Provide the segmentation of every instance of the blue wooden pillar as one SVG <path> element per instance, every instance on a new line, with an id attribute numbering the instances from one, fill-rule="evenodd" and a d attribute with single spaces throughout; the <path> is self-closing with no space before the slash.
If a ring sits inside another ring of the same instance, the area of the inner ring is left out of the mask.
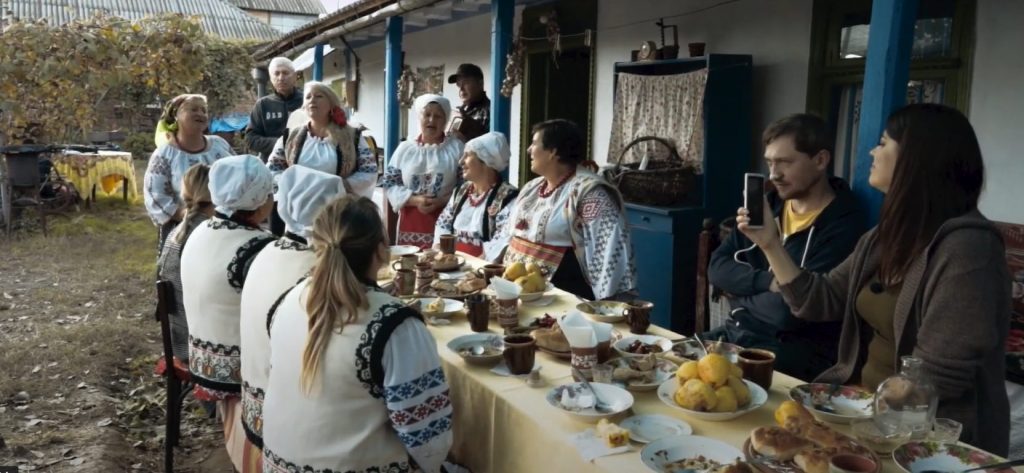
<path id="1" fill-rule="evenodd" d="M 857 151 L 853 177 L 853 190 L 868 213 L 871 225 L 877 223 L 883 195 L 871 187 L 868 181 L 872 162 L 870 151 L 879 141 L 889 114 L 905 103 L 911 53 L 918 2 L 901 0 L 873 0 L 864 81 L 863 95 L 859 125 Z"/>
<path id="2" fill-rule="evenodd" d="M 318 43 L 314 48 L 314 54 L 313 69 L 312 73 L 314 81 L 323 81 L 323 43 Z"/>
<path id="3" fill-rule="evenodd" d="M 384 100 L 385 130 L 384 144 L 385 148 L 385 158 L 388 162 L 391 156 L 397 148 L 399 141 L 400 118 L 399 114 L 400 110 L 398 99 L 398 83 L 402 70 L 403 17 L 399 16 L 387 18 L 387 24 L 385 60 L 385 96 Z"/>
<path id="4" fill-rule="evenodd" d="M 345 80 L 350 81 L 356 80 L 354 72 L 352 51 L 346 47 L 345 52 L 346 67 L 345 72 Z M 351 117 L 354 111 L 351 107 L 346 107 L 346 114 Z"/>
<path id="5" fill-rule="evenodd" d="M 491 46 L 491 93 L 490 130 L 500 132 L 509 138 L 511 117 L 511 108 L 510 99 L 505 97 L 500 93 L 505 74 L 506 60 L 512 41 L 512 34 L 515 5 L 515 0 L 491 0 L 492 31 Z"/>

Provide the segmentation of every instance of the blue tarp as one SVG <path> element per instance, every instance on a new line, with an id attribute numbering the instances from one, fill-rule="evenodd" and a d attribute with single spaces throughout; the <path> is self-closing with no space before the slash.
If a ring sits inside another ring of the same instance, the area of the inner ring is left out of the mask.
<path id="1" fill-rule="evenodd" d="M 214 118 L 209 125 L 209 133 L 223 133 L 236 132 L 245 128 L 249 123 L 250 115 L 239 113 L 236 113 Z"/>

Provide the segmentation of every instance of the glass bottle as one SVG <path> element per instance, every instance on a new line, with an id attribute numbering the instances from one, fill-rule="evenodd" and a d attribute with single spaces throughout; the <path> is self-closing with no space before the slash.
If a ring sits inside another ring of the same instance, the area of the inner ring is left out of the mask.
<path id="1" fill-rule="evenodd" d="M 874 420 L 879 429 L 888 434 L 909 431 L 912 440 L 924 440 L 931 429 L 938 405 L 938 397 L 935 388 L 922 372 L 922 360 L 911 356 L 903 356 L 899 373 L 884 380 L 877 388 L 874 403 Z"/>

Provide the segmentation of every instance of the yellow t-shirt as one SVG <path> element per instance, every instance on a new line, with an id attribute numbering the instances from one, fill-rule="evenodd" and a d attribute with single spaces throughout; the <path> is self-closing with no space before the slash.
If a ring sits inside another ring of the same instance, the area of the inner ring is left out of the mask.
<path id="1" fill-rule="evenodd" d="M 795 212 L 792 208 L 792 201 L 786 201 L 784 207 L 783 212 L 782 227 L 783 237 L 786 238 L 811 226 L 824 209 L 824 207 L 814 211 L 801 214 Z"/>

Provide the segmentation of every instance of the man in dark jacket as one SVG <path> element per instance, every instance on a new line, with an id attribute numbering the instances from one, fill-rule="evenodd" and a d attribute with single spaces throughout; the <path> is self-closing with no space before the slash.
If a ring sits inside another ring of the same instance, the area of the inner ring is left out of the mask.
<path id="1" fill-rule="evenodd" d="M 292 63 L 287 57 L 274 57 L 268 67 L 274 92 L 259 99 L 253 109 L 245 134 L 245 141 L 250 151 L 259 155 L 260 159 L 266 162 L 276 142 L 285 132 L 289 114 L 302 106 L 303 100 L 302 91 L 296 87 L 296 72 Z"/>
<path id="2" fill-rule="evenodd" d="M 490 111 L 491 103 L 484 89 L 484 77 L 481 69 L 474 64 L 466 63 L 458 67 L 456 73 L 449 76 L 447 80 L 448 84 L 457 84 L 459 91 L 459 96 L 463 102 L 457 109 L 458 114 L 453 123 L 452 133 L 465 142 L 482 135 L 490 130 Z"/>
<path id="3" fill-rule="evenodd" d="M 765 130 L 762 137 L 773 189 L 765 195 L 782 232 L 785 249 L 801 267 L 816 272 L 827 272 L 847 258 L 866 229 L 866 215 L 859 207 L 845 180 L 828 176 L 832 145 L 825 123 L 814 115 L 796 114 L 777 121 Z M 795 319 L 773 283 L 773 277 L 764 253 L 738 231 L 733 231 L 711 257 L 708 276 L 711 284 L 725 292 L 731 310 L 729 319 L 724 325 L 704 334 L 707 339 L 726 341 L 750 348 L 763 348 L 776 353 L 776 369 L 797 378 L 810 380 L 835 363 L 841 326 L 839 322 L 815 323 Z"/>

